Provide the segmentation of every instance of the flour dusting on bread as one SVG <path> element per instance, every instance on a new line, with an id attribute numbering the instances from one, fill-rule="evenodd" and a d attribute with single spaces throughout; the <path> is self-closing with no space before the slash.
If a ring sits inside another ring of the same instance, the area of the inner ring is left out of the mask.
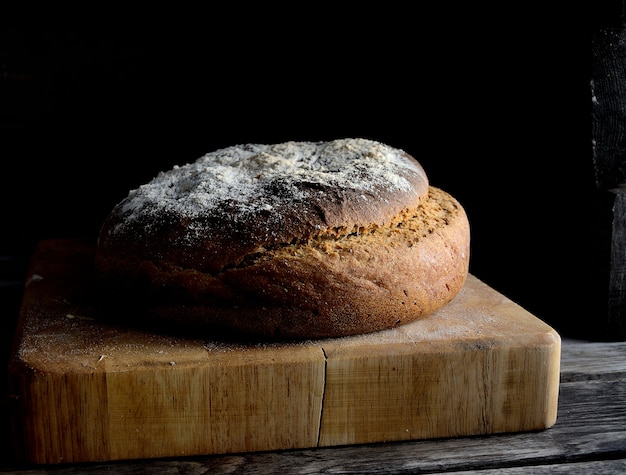
<path id="1" fill-rule="evenodd" d="M 276 209 L 277 203 L 299 203 L 327 188 L 358 191 L 357 195 L 365 202 L 371 194 L 386 190 L 416 195 L 423 194 L 427 186 L 427 178 L 419 163 L 409 158 L 402 151 L 374 141 L 363 139 L 344 139 L 330 142 L 288 142 L 274 145 L 250 144 L 232 146 L 209 153 L 194 162 L 161 173 L 150 182 L 130 192 L 120 210 L 130 221 L 146 213 L 159 213 L 164 209 L 191 218 L 213 211 L 226 204 L 232 217 Z M 414 185 L 416 175 L 424 186 L 417 190 Z"/>

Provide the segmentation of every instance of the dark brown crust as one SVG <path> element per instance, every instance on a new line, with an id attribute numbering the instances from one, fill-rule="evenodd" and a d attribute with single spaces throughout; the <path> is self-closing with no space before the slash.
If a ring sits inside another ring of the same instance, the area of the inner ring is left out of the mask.
<path id="1" fill-rule="evenodd" d="M 124 242 L 98 247 L 94 269 L 109 302 L 129 302 L 142 319 L 179 326 L 203 327 L 209 334 L 216 327 L 259 337 L 301 339 L 344 336 L 391 328 L 425 316 L 449 302 L 463 286 L 468 272 L 470 235 L 468 219 L 462 206 L 446 192 L 430 186 L 427 197 L 416 206 L 406 207 L 383 222 L 334 231 L 330 228 L 313 236 L 294 237 L 290 241 L 250 247 L 244 254 L 237 248 L 238 257 L 215 272 L 202 265 L 186 266 L 188 258 L 175 260 L 146 258 L 146 254 Z M 201 262 L 207 256 L 195 254 L 196 262 Z M 185 232 L 176 225 L 171 232 Z"/>
<path id="2" fill-rule="evenodd" d="M 408 190 L 379 187 L 366 191 L 354 188 L 341 188 L 304 180 L 272 181 L 263 188 L 262 194 L 275 198 L 272 210 L 258 209 L 242 216 L 236 202 L 223 201 L 219 206 L 195 216 L 185 216 L 156 202 L 145 204 L 137 219 L 130 219 L 124 209 L 132 198 L 132 194 L 115 207 L 101 227 L 98 248 L 122 261 L 138 259 L 195 269 L 203 272 L 216 273 L 229 266 L 237 265 L 246 256 L 260 248 L 308 239 L 321 234 L 347 234 L 364 225 L 374 224 L 383 226 L 391 221 L 402 209 L 415 207 L 428 192 L 428 180 L 420 164 L 408 154 L 398 151 L 411 166 L 394 168 L 394 173 L 411 184 Z M 290 195 L 302 193 L 303 198 L 295 199 Z M 202 230 L 194 235 L 190 229 Z"/>

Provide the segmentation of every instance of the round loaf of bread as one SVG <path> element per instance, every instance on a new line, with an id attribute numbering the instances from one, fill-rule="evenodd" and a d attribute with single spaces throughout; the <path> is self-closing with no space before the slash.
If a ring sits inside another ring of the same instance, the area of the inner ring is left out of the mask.
<path id="1" fill-rule="evenodd" d="M 421 318 L 448 303 L 463 286 L 468 272 L 470 235 L 467 215 L 459 202 L 443 190 L 430 186 L 422 166 L 406 152 L 372 140 L 344 139 L 327 142 L 290 142 L 272 145 L 256 144 L 238 145 L 214 151 L 187 165 L 175 167 L 134 190 L 113 209 L 101 228 L 94 261 L 94 273 L 105 302 L 132 310 L 128 315 L 141 321 L 202 329 L 208 333 L 228 331 L 238 335 L 277 339 L 305 339 L 346 336 L 387 329 Z"/>

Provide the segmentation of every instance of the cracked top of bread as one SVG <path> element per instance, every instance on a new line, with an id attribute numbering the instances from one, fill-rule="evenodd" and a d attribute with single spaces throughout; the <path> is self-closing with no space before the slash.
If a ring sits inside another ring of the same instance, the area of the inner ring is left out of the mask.
<path id="1" fill-rule="evenodd" d="M 420 163 L 403 151 L 375 141 L 363 139 L 343 139 L 326 142 L 289 142 L 271 145 L 254 144 L 236 145 L 209 153 L 194 162 L 162 172 L 151 181 L 131 191 L 127 197 L 116 206 L 101 230 L 100 245 L 113 247 L 120 244 L 116 252 L 155 258 L 206 272 L 218 272 L 227 266 L 236 266 L 247 255 L 264 247 L 304 240 L 323 234 L 349 234 L 363 227 L 387 225 L 402 209 L 415 207 L 428 192 L 428 179 Z"/>

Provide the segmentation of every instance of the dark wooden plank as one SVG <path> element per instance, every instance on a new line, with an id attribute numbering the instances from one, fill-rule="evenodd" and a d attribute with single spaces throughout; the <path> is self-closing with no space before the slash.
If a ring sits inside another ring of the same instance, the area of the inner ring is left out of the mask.
<path id="1" fill-rule="evenodd" d="M 610 258 L 597 257 L 606 267 L 595 276 L 595 281 L 606 284 L 608 294 L 603 303 L 601 298 L 593 307 L 597 316 L 604 316 L 595 326 L 602 325 L 607 339 L 626 340 L 626 202 L 624 185 L 626 181 L 626 129 L 622 126 L 626 120 L 626 30 L 624 22 L 625 2 L 621 0 L 610 0 L 592 9 L 591 62 L 590 76 L 591 92 L 591 122 L 592 158 L 596 187 L 601 191 L 612 193 L 612 213 L 605 224 L 611 226 L 610 244 L 598 243 L 599 249 L 605 247 L 610 250 Z"/>
<path id="2" fill-rule="evenodd" d="M 581 341 L 569 339 L 563 339 L 561 355 L 561 383 L 580 381 L 626 379 L 626 345 L 622 342 L 601 342 Z"/>
<path id="3" fill-rule="evenodd" d="M 592 126 L 593 160 L 597 188 L 606 190 L 626 182 L 626 133 L 622 126 L 626 117 L 626 89 L 624 82 L 626 75 L 626 45 L 623 40 L 626 36 L 626 29 L 624 29 L 624 0 L 611 0 L 591 9 L 592 18 L 591 59 Z"/>
<path id="4" fill-rule="evenodd" d="M 82 474 L 89 475 L 109 474 L 130 475 L 141 473 L 148 473 L 152 475 L 201 475 L 214 473 L 225 474 L 264 474 L 273 475 L 281 472 L 274 472 L 271 468 L 261 469 L 242 465 L 239 457 L 231 457 L 223 459 L 223 463 L 216 465 L 203 461 L 193 460 L 173 462 L 165 460 L 146 463 L 140 466 L 124 464 L 96 464 L 85 466 L 57 467 L 53 470 L 42 468 L 33 468 L 18 472 L 10 472 L 15 475 L 37 475 L 41 474 L 70 475 Z M 449 472 L 440 470 L 430 471 L 415 470 L 407 473 L 444 473 L 451 475 L 540 475 L 556 474 L 577 475 L 621 475 L 626 473 L 626 459 L 609 460 L 515 467 L 501 467 L 493 469 L 477 470 L 465 470 Z M 374 473 L 382 475 L 393 472 L 372 470 L 363 472 L 351 470 L 339 470 L 317 471 L 313 468 L 286 473 L 317 474 L 331 473 L 354 474 L 361 474 Z"/>
<path id="5" fill-rule="evenodd" d="M 536 475 L 560 474 L 573 475 L 621 475 L 626 473 L 626 460 L 621 459 L 619 460 L 612 460 L 588 462 L 570 463 L 555 465 L 545 465 L 505 468 L 491 469 L 487 470 L 446 472 L 447 475 Z"/>
<path id="6" fill-rule="evenodd" d="M 626 338 L 626 185 L 613 190 L 611 190 L 615 196 L 613 210 L 613 214 L 610 269 L 608 287 L 608 307 L 607 322 L 609 334 L 621 339 Z M 626 57 L 623 65 L 626 67 Z"/>
<path id="7" fill-rule="evenodd" d="M 626 118 L 626 90 L 623 84 L 623 79 L 626 75 L 626 50 L 623 45 L 623 40 L 626 35 L 622 30 L 605 29 L 596 33 L 593 44 L 593 75 L 591 83 L 592 89 L 592 119 L 593 159 L 596 184 L 599 189 L 608 189 L 616 186 L 626 181 L 626 171 L 623 166 L 626 159 L 626 134 L 621 126 Z"/>

